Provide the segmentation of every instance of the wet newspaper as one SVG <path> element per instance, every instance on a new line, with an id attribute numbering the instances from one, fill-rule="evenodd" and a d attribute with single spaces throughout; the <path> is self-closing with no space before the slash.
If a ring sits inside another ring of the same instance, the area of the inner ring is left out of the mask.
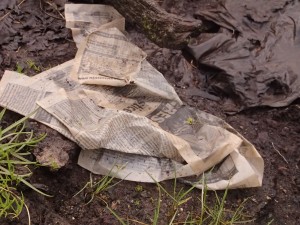
<path id="1" fill-rule="evenodd" d="M 71 28 L 72 32 L 73 38 L 78 48 L 81 42 L 90 34 L 101 27 L 111 28 L 113 27 L 117 28 L 121 31 L 125 32 L 125 18 L 116 11 L 113 7 L 105 5 L 94 5 L 76 4 L 65 6 L 65 11 L 66 27 Z"/>
<path id="2" fill-rule="evenodd" d="M 179 178 L 188 183 L 193 184 L 197 183 L 197 187 L 201 188 L 202 182 L 198 183 L 204 173 L 207 186 L 212 189 L 251 187 L 260 186 L 262 182 L 263 170 L 263 160 L 253 145 L 244 138 L 228 124 L 219 118 L 212 115 L 184 105 L 179 98 L 174 89 L 156 69 L 147 62 L 146 55 L 142 50 L 130 43 L 121 30 L 116 27 L 107 27 L 101 22 L 97 23 L 101 18 L 108 23 L 113 23 L 114 19 L 121 20 L 118 13 L 109 7 L 98 5 L 80 5 L 66 4 L 66 23 L 77 29 L 83 24 L 89 24 L 94 30 L 82 38 L 76 57 L 72 60 L 46 71 L 31 78 L 11 71 L 6 71 L 0 83 L 0 105 L 21 114 L 26 115 L 38 108 L 32 118 L 51 127 L 77 143 L 82 149 L 78 162 L 83 167 L 94 173 L 106 175 L 113 174 L 116 178 L 145 182 L 152 182 L 175 178 Z"/>

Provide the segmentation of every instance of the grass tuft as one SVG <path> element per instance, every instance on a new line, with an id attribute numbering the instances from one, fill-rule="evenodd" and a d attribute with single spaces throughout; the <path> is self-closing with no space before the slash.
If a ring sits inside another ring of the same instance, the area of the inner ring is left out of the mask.
<path id="1" fill-rule="evenodd" d="M 21 183 L 41 194 L 48 196 L 30 184 L 27 180 L 31 175 L 32 173 L 29 167 L 31 165 L 36 165 L 38 164 L 27 159 L 26 156 L 30 155 L 30 148 L 33 147 L 43 139 L 44 139 L 45 135 L 39 137 L 35 137 L 32 131 L 29 132 L 25 130 L 25 122 L 29 117 L 30 115 L 17 121 L 5 128 L 0 127 L 0 218 L 3 217 L 15 218 L 19 216 L 25 206 L 28 216 L 28 222 L 30 225 L 30 216 L 28 207 L 25 203 L 23 194 L 17 190 L 18 185 Z M 0 122 L 1 122 L 5 113 L 5 108 L 0 113 Z"/>
<path id="2" fill-rule="evenodd" d="M 111 188 L 121 182 L 123 181 L 121 180 L 114 184 L 112 184 L 112 180 L 113 181 L 115 177 L 112 172 L 112 171 L 115 166 L 114 165 L 110 171 L 109 171 L 108 175 L 104 176 L 100 179 L 97 181 L 94 180 L 92 176 L 92 174 L 90 174 L 90 180 L 84 185 L 85 186 L 72 197 L 74 197 L 81 193 L 81 192 L 85 191 L 85 197 L 90 196 L 88 202 L 85 204 L 88 204 L 92 202 L 95 196 L 99 195 L 102 192 L 110 188 Z M 123 167 L 119 167 L 117 171 L 118 171 L 124 168 Z M 103 201 L 106 203 L 104 200 Z"/>
<path id="3" fill-rule="evenodd" d="M 162 191 L 169 198 L 165 201 L 169 201 L 173 202 L 173 207 L 170 208 L 169 218 L 167 218 L 168 223 L 164 222 L 165 224 L 172 225 L 178 224 L 195 225 L 225 225 L 242 224 L 254 221 L 252 220 L 244 220 L 248 217 L 243 213 L 245 202 L 246 204 L 247 199 L 240 204 L 234 211 L 228 210 L 225 207 L 228 192 L 227 188 L 222 196 L 220 196 L 217 191 L 213 191 L 214 193 L 213 199 L 215 200 L 213 204 L 208 203 L 207 198 L 208 192 L 208 188 L 206 184 L 204 174 L 200 181 L 193 186 L 185 190 L 182 188 L 177 192 L 177 178 L 174 179 L 173 187 L 173 193 L 168 192 L 159 182 L 155 181 L 153 177 L 149 173 L 149 176 L 153 179 L 157 186 L 158 192 L 158 197 L 154 212 L 153 218 L 151 220 L 151 225 L 155 225 L 160 224 L 160 213 L 161 207 L 162 201 L 163 203 L 162 195 Z M 203 187 L 201 191 L 201 195 L 199 199 L 201 207 L 197 210 L 190 212 L 188 212 L 185 221 L 176 221 L 176 217 L 179 215 L 180 209 L 179 207 L 183 207 L 184 205 L 189 204 L 189 200 L 191 199 L 190 194 L 198 183 L 202 183 Z M 129 225 L 129 221 L 133 221 L 137 224 L 146 224 L 142 222 L 132 219 L 127 218 L 127 222 L 121 217 L 113 210 L 107 206 L 108 209 L 121 225 Z"/>

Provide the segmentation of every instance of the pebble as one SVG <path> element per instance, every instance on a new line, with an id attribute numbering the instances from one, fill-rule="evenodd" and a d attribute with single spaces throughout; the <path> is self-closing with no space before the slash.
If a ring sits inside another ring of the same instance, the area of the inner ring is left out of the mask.
<path id="1" fill-rule="evenodd" d="M 256 125 L 260 122 L 258 121 L 251 121 L 251 124 Z"/>

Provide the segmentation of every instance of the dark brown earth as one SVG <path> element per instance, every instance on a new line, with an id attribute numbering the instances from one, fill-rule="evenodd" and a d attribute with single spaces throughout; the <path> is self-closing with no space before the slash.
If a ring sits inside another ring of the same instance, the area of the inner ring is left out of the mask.
<path id="1" fill-rule="evenodd" d="M 244 199 L 249 198 L 245 205 L 245 213 L 254 221 L 248 224 L 267 224 L 280 225 L 284 224 L 291 225 L 300 223 L 300 105 L 299 100 L 287 107 L 279 108 L 272 108 L 264 107 L 248 109 L 234 115 L 229 115 L 224 112 L 229 106 L 222 104 L 221 98 L 209 94 L 197 88 L 203 80 L 199 71 L 194 67 L 191 58 L 187 62 L 181 51 L 175 50 L 161 49 L 152 43 L 133 25 L 127 24 L 128 37 L 137 45 L 147 52 L 149 61 L 159 70 L 174 87 L 185 103 L 222 118 L 230 124 L 255 145 L 265 161 L 265 171 L 262 187 L 248 189 L 230 190 L 226 202 L 226 209 L 235 209 Z M 124 181 L 97 196 L 91 204 L 86 204 L 87 199 L 83 193 L 73 197 L 89 180 L 90 173 L 76 164 L 79 148 L 69 142 L 57 133 L 33 121 L 28 125 L 38 132 L 47 132 L 48 136 L 45 141 L 40 147 L 44 148 L 58 141 L 63 144 L 70 143 L 68 151 L 70 159 L 68 164 L 57 171 L 52 171 L 48 168 L 36 168 L 30 182 L 53 196 L 51 198 L 42 196 L 29 189 L 20 186 L 19 190 L 23 192 L 31 214 L 32 225 L 80 225 L 119 224 L 101 199 L 105 200 L 109 206 L 115 210 L 120 217 L 131 219 L 130 224 L 139 224 L 131 220 L 137 220 L 150 225 L 158 195 L 156 184 L 137 183 Z M 0 3 L 0 41 L 1 45 L 0 58 L 0 75 L 7 69 L 16 70 L 17 64 L 23 67 L 23 72 L 30 76 L 39 72 L 28 66 L 27 62 L 30 58 L 42 71 L 73 58 L 76 52 L 76 47 L 72 40 L 70 31 L 64 27 L 64 21 L 56 9 L 48 3 L 57 3 L 59 12 L 63 13 L 64 0 L 47 1 L 33 0 L 25 0 L 19 7 L 13 11 L 9 8 L 14 6 L 15 1 L 4 1 Z M 181 207 L 180 214 L 175 221 L 180 222 L 184 221 L 189 212 L 200 214 L 200 190 L 194 190 L 189 201 Z M 170 214 L 171 202 L 165 194 L 162 198 L 159 224 L 168 224 Z M 28 225 L 25 210 L 18 219 L 0 219 L 0 225 Z M 187 5 L 193 5 L 200 1 L 187 0 L 178 6 L 182 14 Z M 7 123 L 20 116 L 9 112 L 6 116 Z M 161 182 L 168 190 L 172 190 L 173 181 Z M 214 200 L 214 193 L 210 192 L 208 196 L 208 205 L 212 205 Z M 182 184 L 178 184 L 178 190 L 180 187 L 189 188 Z M 2 15 L 11 12 L 4 20 Z M 287 162 L 283 158 L 278 152 L 284 156 Z M 217 192 L 221 195 L 225 192 Z"/>

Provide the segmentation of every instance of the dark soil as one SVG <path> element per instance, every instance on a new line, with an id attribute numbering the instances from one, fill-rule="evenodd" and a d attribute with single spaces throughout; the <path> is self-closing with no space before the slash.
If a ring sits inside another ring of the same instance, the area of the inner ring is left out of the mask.
<path id="1" fill-rule="evenodd" d="M 230 124 L 255 145 L 265 161 L 265 173 L 262 187 L 248 189 L 230 190 L 226 202 L 226 209 L 235 209 L 244 199 L 249 198 L 245 205 L 245 212 L 253 221 L 249 224 L 267 224 L 273 220 L 272 225 L 293 224 L 300 224 L 300 110 L 299 101 L 285 108 L 253 108 L 234 115 L 227 115 L 224 109 L 230 107 L 223 104 L 219 97 L 210 95 L 198 88 L 203 80 L 199 71 L 189 62 L 184 58 L 181 51 L 160 48 L 152 43 L 132 25 L 128 24 L 128 34 L 133 42 L 147 52 L 149 61 L 173 84 L 177 92 L 184 102 L 199 109 L 220 117 Z M 158 192 L 155 184 L 138 183 L 123 181 L 112 188 L 99 194 L 90 204 L 86 204 L 89 199 L 89 195 L 81 194 L 74 196 L 89 180 L 90 173 L 76 164 L 79 151 L 77 146 L 70 144 L 69 155 L 69 163 L 57 171 L 52 171 L 48 168 L 36 168 L 30 182 L 53 196 L 51 198 L 42 196 L 29 189 L 21 187 L 31 214 L 32 225 L 50 225 L 119 224 L 115 218 L 106 207 L 104 200 L 120 217 L 132 219 L 130 224 L 137 224 L 134 219 L 150 225 L 157 202 Z M 0 75 L 6 70 L 16 70 L 18 65 L 22 67 L 25 74 L 30 76 L 39 72 L 33 68 L 29 68 L 27 61 L 31 59 L 40 70 L 45 70 L 73 58 L 77 50 L 72 40 L 71 32 L 64 27 L 65 22 L 58 12 L 63 13 L 63 6 L 66 0 L 25 0 L 19 7 L 12 9 L 15 1 L 0 1 L 0 18 L 8 12 L 8 16 L 0 21 L 0 40 L 1 44 L 0 59 Z M 194 190 L 188 203 L 182 206 L 176 221 L 183 222 L 190 211 L 199 215 L 201 190 Z M 39 125 L 35 122 L 30 122 L 31 127 L 39 132 L 48 131 L 48 136 L 45 141 L 49 146 L 55 141 L 68 142 L 65 138 L 47 128 Z M 165 194 L 162 198 L 159 224 L 168 224 L 171 211 L 171 200 Z M 27 225 L 27 216 L 25 210 L 18 219 L 0 219 L 0 225 Z M 161 182 L 168 190 L 172 191 L 173 181 Z M 6 116 L 8 122 L 19 116 L 9 112 Z M 189 4 L 194 5 L 202 1 L 186 1 L 180 7 L 185 7 Z M 213 204 L 214 193 L 210 192 L 208 196 L 208 205 Z M 57 10 L 49 4 L 54 2 L 58 6 Z M 178 190 L 180 187 L 189 188 L 182 184 L 178 184 Z M 221 195 L 225 192 L 217 192 Z M 98 178 L 102 176 L 93 176 Z"/>

